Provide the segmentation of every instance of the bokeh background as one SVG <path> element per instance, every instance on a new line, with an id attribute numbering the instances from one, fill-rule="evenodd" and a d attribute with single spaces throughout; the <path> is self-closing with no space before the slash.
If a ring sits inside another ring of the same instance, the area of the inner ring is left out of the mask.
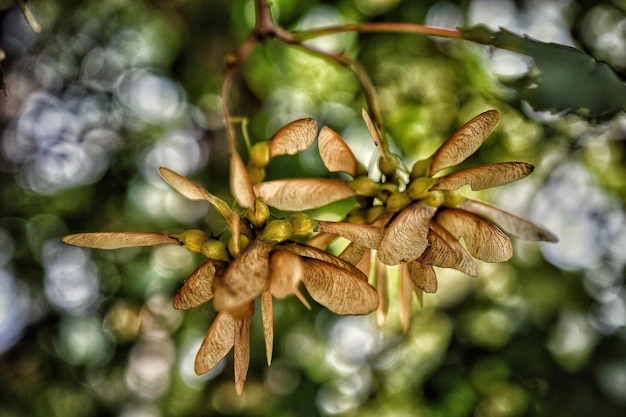
<path id="1" fill-rule="evenodd" d="M 507 264 L 481 264 L 478 279 L 448 270 L 439 271 L 439 293 L 425 296 L 423 308 L 416 303 L 409 333 L 403 335 L 393 307 L 384 329 L 376 327 L 373 315 L 340 317 L 314 305 L 310 312 L 293 298 L 275 303 L 275 352 L 272 367 L 266 367 L 260 319 L 253 321 L 251 365 L 243 396 L 235 396 L 231 354 L 211 373 L 198 377 L 192 372 L 195 353 L 215 314 L 209 304 L 184 313 L 171 308 L 173 293 L 201 259 L 177 246 L 96 252 L 65 246 L 58 240 L 63 234 L 87 231 L 180 231 L 193 226 L 217 232 L 223 227 L 205 205 L 184 200 L 160 181 L 156 168 L 166 166 L 189 177 L 230 202 L 219 89 L 226 55 L 235 52 L 255 23 L 252 0 L 32 1 L 28 3 L 43 30 L 35 34 L 11 0 L 0 2 L 0 44 L 5 56 L 1 63 L 8 96 L 0 96 L 0 417 L 143 417 L 239 415 L 262 416 L 622 416 L 626 410 L 626 292 L 623 279 L 626 259 L 626 118 L 623 111 L 598 122 L 566 112 L 542 112 L 517 97 L 514 85 L 529 72 L 529 58 L 492 47 L 409 34 L 340 34 L 311 41 L 324 51 L 344 51 L 359 61 L 374 81 L 392 147 L 409 164 L 430 154 L 453 131 L 476 114 L 493 107 L 503 114 L 498 129 L 467 164 L 523 159 L 536 165 L 535 173 L 523 181 L 473 195 L 546 226 L 561 238 L 557 245 L 514 241 L 516 256 Z M 288 29 L 374 21 L 422 23 L 450 28 L 478 23 L 577 48 L 608 63 L 623 81 L 626 71 L 626 3 L 622 0 L 417 1 L 403 0 L 272 0 L 274 16 Z M 347 69 L 270 40 L 261 46 L 240 66 L 231 97 L 232 114 L 248 117 L 252 141 L 265 140 L 282 125 L 299 117 L 313 117 L 342 134 L 363 163 L 371 166 L 374 149 L 359 114 L 365 98 L 357 80 Z M 268 177 L 327 175 L 314 150 L 271 162 Z M 346 201 L 314 214 L 337 219 L 350 208 Z"/>

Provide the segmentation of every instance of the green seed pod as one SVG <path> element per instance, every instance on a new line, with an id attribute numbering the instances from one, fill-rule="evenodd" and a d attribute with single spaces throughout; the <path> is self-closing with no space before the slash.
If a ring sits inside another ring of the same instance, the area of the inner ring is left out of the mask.
<path id="1" fill-rule="evenodd" d="M 429 195 L 429 189 L 436 183 L 438 179 L 426 177 L 419 177 L 411 181 L 407 190 L 408 195 L 411 200 L 419 200 L 425 198 Z"/>
<path id="2" fill-rule="evenodd" d="M 305 236 L 312 232 L 320 223 L 316 220 L 303 213 L 295 213 L 288 217 L 292 227 L 292 234 L 296 236 Z"/>
<path id="3" fill-rule="evenodd" d="M 428 157 L 427 159 L 419 160 L 415 162 L 412 168 L 410 179 L 413 180 L 420 177 L 424 177 L 428 176 L 432 159 Z"/>
<path id="4" fill-rule="evenodd" d="M 457 207 L 464 201 L 464 197 L 456 190 L 446 190 L 448 191 L 444 191 L 444 205 L 448 207 Z"/>
<path id="5" fill-rule="evenodd" d="M 266 166 L 269 162 L 270 158 L 270 149 L 269 144 L 266 140 L 262 142 L 258 142 L 253 145 L 250 150 L 249 157 L 249 164 L 256 167 L 262 168 Z"/>
<path id="6" fill-rule="evenodd" d="M 293 229 L 290 221 L 285 219 L 280 219 L 276 220 L 273 220 L 268 223 L 257 237 L 259 240 L 279 243 L 284 241 L 290 238 L 293 233 Z"/>
<path id="7" fill-rule="evenodd" d="M 238 237 L 238 248 L 235 248 L 234 236 L 231 236 L 228 242 L 228 251 L 232 257 L 235 257 L 249 245 L 250 241 L 248 237 L 240 234 Z"/>
<path id="8" fill-rule="evenodd" d="M 380 185 L 378 192 L 376 195 L 376 199 L 377 198 L 384 203 L 386 203 L 393 193 L 397 192 L 398 188 L 396 184 L 388 182 Z"/>
<path id="9" fill-rule="evenodd" d="M 377 195 L 379 184 L 374 182 L 366 176 L 360 176 L 347 183 L 355 191 L 357 195 L 372 197 Z"/>
<path id="10" fill-rule="evenodd" d="M 444 204 L 445 200 L 445 196 L 443 191 L 441 191 L 435 190 L 437 191 L 431 191 L 427 197 L 421 200 L 422 203 L 429 206 L 437 208 Z"/>
<path id="11" fill-rule="evenodd" d="M 396 212 L 401 210 L 405 207 L 410 204 L 411 200 L 406 192 L 395 191 L 391 195 L 387 201 L 386 206 L 388 212 Z"/>
<path id="12" fill-rule="evenodd" d="M 265 179 L 266 171 L 264 167 L 260 167 L 248 164 L 250 165 L 247 166 L 247 170 L 249 178 L 252 184 L 257 184 L 261 182 Z"/>
<path id="13" fill-rule="evenodd" d="M 209 239 L 202 245 L 202 249 L 201 251 L 207 258 L 217 260 L 229 262 L 231 258 L 230 257 L 228 252 L 226 243 L 216 239 Z"/>
<path id="14" fill-rule="evenodd" d="M 366 210 L 362 208 L 355 208 L 348 213 L 346 217 L 346 221 L 350 223 L 357 224 L 366 224 L 366 220 L 365 218 L 366 214 Z"/>
<path id="15" fill-rule="evenodd" d="M 395 175 L 397 169 L 398 163 L 398 159 L 396 155 L 391 153 L 388 153 L 386 158 L 381 157 L 379 160 L 379 168 L 382 173 L 387 176 L 391 176 Z"/>
<path id="16" fill-rule="evenodd" d="M 370 224 L 377 220 L 385 211 L 385 206 L 381 205 L 377 205 L 369 208 L 365 210 L 365 222 L 366 224 Z"/>
<path id="17" fill-rule="evenodd" d="M 187 249 L 192 252 L 201 253 L 203 244 L 209 239 L 209 235 L 202 231 L 197 229 L 191 229 L 179 234 L 171 234 L 172 237 L 180 241 L 185 247 Z"/>
<path id="18" fill-rule="evenodd" d="M 246 213 L 246 217 L 252 224 L 255 228 L 260 229 L 265 225 L 269 217 L 270 213 L 269 208 L 262 200 L 257 198 L 255 201 L 255 210 L 254 214 L 250 209 Z"/>

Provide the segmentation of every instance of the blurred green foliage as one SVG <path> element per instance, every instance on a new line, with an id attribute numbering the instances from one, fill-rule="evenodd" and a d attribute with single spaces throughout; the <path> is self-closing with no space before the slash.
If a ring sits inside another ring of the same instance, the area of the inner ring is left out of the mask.
<path id="1" fill-rule="evenodd" d="M 506 209 L 544 224 L 562 239 L 553 247 L 515 241 L 515 258 L 507 264 L 481 264 L 477 280 L 451 270 L 441 271 L 437 295 L 426 295 L 423 308 L 415 302 L 410 332 L 403 335 L 393 305 L 386 326 L 378 330 L 373 317 L 338 317 L 314 305 L 310 312 L 292 298 L 275 303 L 275 363 L 266 368 L 261 321 L 253 321 L 251 363 L 244 394 L 237 398 L 232 381 L 232 356 L 205 377 L 193 375 L 193 356 L 215 314 L 209 304 L 183 313 L 170 307 L 174 292 L 201 260 L 179 248 L 134 249 L 90 252 L 61 245 L 59 237 L 69 232 L 126 230 L 178 231 L 194 226 L 219 233 L 225 226 L 212 209 L 181 199 L 158 178 L 157 166 L 174 168 L 229 202 L 226 140 L 220 114 L 220 88 L 226 55 L 234 53 L 254 25 L 254 4 L 251 0 L 87 1 L 32 1 L 28 3 L 43 29 L 34 35 L 16 6 L 0 12 L 0 47 L 7 54 L 2 66 L 9 96 L 0 98 L 0 417 L 273 415 L 278 416 L 558 416 L 622 416 L 626 407 L 626 293 L 623 282 L 626 238 L 625 114 L 612 105 L 613 118 L 596 123 L 580 116 L 543 112 L 546 107 L 509 89 L 507 83 L 527 76 L 525 58 L 467 41 L 438 39 L 420 35 L 381 33 L 332 35 L 309 41 L 322 50 L 344 52 L 360 62 L 373 80 L 391 147 L 409 163 L 431 154 L 454 129 L 485 109 L 496 108 L 503 114 L 498 129 L 467 164 L 523 159 L 536 165 L 535 173 L 524 181 L 477 195 Z M 610 66 L 617 76 L 597 103 L 600 109 L 623 96 L 625 39 L 615 35 L 615 22 L 625 26 L 624 6 L 612 1 L 536 2 L 479 1 L 455 2 L 392 0 L 307 1 L 279 0 L 272 2 L 273 15 L 288 30 L 355 22 L 405 22 L 455 27 L 486 23 L 544 41 L 576 46 Z M 357 79 L 348 69 L 269 39 L 240 66 L 230 99 L 232 114 L 248 117 L 252 141 L 266 140 L 281 125 L 300 117 L 313 117 L 341 134 L 364 163 L 371 163 L 375 151 L 359 114 L 366 101 Z M 268 166 L 268 177 L 327 175 L 317 154 L 307 151 L 295 157 L 279 157 Z M 550 101 L 565 91 L 583 101 L 562 75 L 543 80 Z M 335 206 L 314 215 L 332 217 L 347 207 Z M 566 59 L 557 68 L 579 69 Z"/>

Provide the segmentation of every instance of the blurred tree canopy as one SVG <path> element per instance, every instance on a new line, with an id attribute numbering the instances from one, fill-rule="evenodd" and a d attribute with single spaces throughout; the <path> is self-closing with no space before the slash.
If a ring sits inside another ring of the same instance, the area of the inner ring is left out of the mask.
<path id="1" fill-rule="evenodd" d="M 193 374 L 194 355 L 216 313 L 209 304 L 183 313 L 171 307 L 176 289 L 202 259 L 178 247 L 135 248 L 116 251 L 90 251 L 63 245 L 59 237 L 73 232 L 133 230 L 175 232 L 192 227 L 221 231 L 225 223 L 203 204 L 179 197 L 159 178 L 158 167 L 165 166 L 186 176 L 229 203 L 228 144 L 222 113 L 222 82 L 229 62 L 255 26 L 254 0 L 32 1 L 27 3 L 41 29 L 37 34 L 22 12 L 25 2 L 0 1 L 0 62 L 5 93 L 0 102 L 0 417 L 111 416 L 136 417 L 238 415 L 305 416 L 589 416 L 622 416 L 626 408 L 626 209 L 626 129 L 624 77 L 626 73 L 625 1 L 561 0 L 539 1 L 273 0 L 270 7 L 277 23 L 296 36 L 317 27 L 390 22 L 462 29 L 464 39 L 398 31 L 345 31 L 306 39 L 307 46 L 334 56 L 340 52 L 359 65 L 351 67 L 267 36 L 236 66 L 228 99 L 231 115 L 245 118 L 251 142 L 264 141 L 287 122 L 310 116 L 343 136 L 362 163 L 369 167 L 377 154 L 360 114 L 374 95 L 391 149 L 409 163 L 430 155 L 452 132 L 481 111 L 495 107 L 502 114 L 498 127 L 467 165 L 513 160 L 529 161 L 536 171 L 522 182 L 472 194 L 551 229 L 561 239 L 557 245 L 514 240 L 515 258 L 503 264 L 480 263 L 478 279 L 447 269 L 440 269 L 438 293 L 425 296 L 423 308 L 414 300 L 410 330 L 403 334 L 394 302 L 385 326 L 378 328 L 374 316 L 338 316 L 316 305 L 308 311 L 293 296 L 274 305 L 275 346 L 273 364 L 266 367 L 261 320 L 253 319 L 251 363 L 245 390 L 239 398 L 233 388 L 232 355 L 204 376 Z M 295 156 L 278 156 L 267 168 L 267 178 L 329 176 L 317 154 L 308 150 Z M 351 209 L 350 203 L 341 202 L 310 212 L 314 217 L 339 220 Z M 374 89 L 364 88 L 359 70 L 367 74 Z M 390 286 L 392 300 L 398 297 L 396 286 Z M 247 158 L 243 141 L 236 144 Z"/>

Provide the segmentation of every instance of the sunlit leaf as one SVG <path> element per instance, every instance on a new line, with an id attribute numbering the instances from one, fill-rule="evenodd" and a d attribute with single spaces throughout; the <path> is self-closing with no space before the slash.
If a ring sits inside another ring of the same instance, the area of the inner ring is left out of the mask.
<path id="1" fill-rule="evenodd" d="M 329 179 L 302 178 L 300 179 L 293 179 L 269 181 L 260 183 L 254 186 L 254 191 L 258 197 L 270 206 L 282 210 L 299 211 L 322 207 L 330 203 L 350 197 L 355 195 L 354 190 L 347 185 L 345 181 Z"/>
<path id="2" fill-rule="evenodd" d="M 293 294 L 299 283 L 302 279 L 304 273 L 303 266 L 300 256 L 288 251 L 282 250 L 275 250 L 270 257 L 270 282 L 269 287 L 272 295 L 278 298 L 283 298 Z"/>
<path id="3" fill-rule="evenodd" d="M 438 238 L 444 240 L 448 247 L 452 249 L 456 254 L 456 263 L 445 266 L 443 261 L 439 260 L 441 264 L 440 265 L 432 264 L 436 266 L 453 268 L 465 273 L 466 274 L 473 277 L 478 276 L 478 269 L 472 257 L 456 238 L 436 222 L 431 222 L 430 224 L 431 232 L 437 235 Z"/>
<path id="4" fill-rule="evenodd" d="M 429 177 L 446 168 L 456 166 L 465 160 L 477 150 L 491 133 L 499 121 L 499 114 L 497 110 L 489 110 L 480 114 L 469 121 L 459 129 L 449 138 L 445 141 L 433 155 L 431 164 Z"/>
<path id="5" fill-rule="evenodd" d="M 383 234 L 383 229 L 375 226 L 368 225 L 364 225 L 342 222 L 338 222 L 320 221 L 317 231 L 338 235 L 362 246 L 375 249 L 379 247 Z"/>
<path id="6" fill-rule="evenodd" d="M 456 190 L 468 184 L 472 190 L 476 191 L 509 183 L 523 178 L 531 173 L 534 169 L 533 165 L 523 162 L 505 162 L 501 163 L 488 164 L 460 170 L 439 178 L 436 184 L 430 190 Z"/>
<path id="7" fill-rule="evenodd" d="M 230 189 L 232 194 L 240 206 L 254 212 L 256 208 L 255 204 L 256 196 L 246 167 L 238 153 L 232 152 L 230 159 Z"/>
<path id="8" fill-rule="evenodd" d="M 257 240 L 253 240 L 246 249 L 239 254 L 229 265 L 224 274 L 214 280 L 214 298 L 213 305 L 216 310 L 235 312 L 243 305 L 260 295 L 263 290 L 267 288 L 269 277 L 269 254 L 275 243 Z"/>
<path id="9" fill-rule="evenodd" d="M 407 262 L 414 260 L 422 254 L 428 245 L 427 237 L 429 228 L 429 224 L 436 211 L 434 208 L 418 204 L 411 204 L 402 210 L 386 229 L 380 244 L 378 251 L 379 260 L 388 265 L 394 265 Z"/>
<path id="10" fill-rule="evenodd" d="M 378 308 L 378 295 L 375 289 L 364 280 L 357 277 L 345 269 L 316 259 L 309 258 L 304 260 L 305 264 L 305 270 L 303 282 L 312 298 L 330 310 L 338 314 L 367 314 Z"/>
<path id="11" fill-rule="evenodd" d="M 498 228 L 494 225 L 470 213 L 463 210 L 451 209 L 447 209 L 439 212 L 436 218 L 436 222 L 446 229 L 454 236 L 458 238 L 463 237 L 467 248 L 471 255 L 478 259 L 488 262 L 502 262 L 511 258 L 513 254 L 513 249 L 509 238 Z"/>
<path id="12" fill-rule="evenodd" d="M 594 119 L 610 118 L 622 111 L 626 110 L 626 86 L 621 78 L 607 63 L 596 61 L 593 57 L 582 51 L 573 47 L 552 43 L 544 43 L 525 36 L 521 37 L 503 28 L 495 32 L 482 24 L 474 27 L 459 29 L 464 39 L 505 49 L 531 57 L 534 65 L 530 67 L 527 75 L 514 83 L 507 83 L 508 87 L 516 89 L 519 94 L 519 99 L 527 101 L 535 110 L 549 110 L 555 113 L 564 111 L 573 112 Z"/>
<path id="13" fill-rule="evenodd" d="M 160 244 L 173 244 L 180 245 L 179 241 L 165 233 L 143 232 L 95 232 L 93 233 L 80 233 L 67 235 L 61 238 L 63 242 L 69 245 L 89 248 L 104 249 L 114 249 L 135 247 L 159 245 Z"/>
<path id="14" fill-rule="evenodd" d="M 414 286 L 422 290 L 427 293 L 436 293 L 438 284 L 436 274 L 433 267 L 419 262 L 416 261 L 408 263 L 408 274 Z"/>
<path id="15" fill-rule="evenodd" d="M 195 363 L 195 372 L 199 375 L 203 374 L 214 368 L 231 349 L 234 343 L 234 320 L 232 316 L 226 312 L 220 312 L 215 319 L 206 335 L 196 356 Z"/>
<path id="16" fill-rule="evenodd" d="M 319 133 L 318 140 L 319 153 L 327 169 L 332 172 L 346 172 L 354 177 L 357 173 L 358 161 L 344 140 L 334 131 L 328 127 L 324 126 Z"/>
<path id="17" fill-rule="evenodd" d="M 251 316 L 249 316 L 244 318 L 235 320 L 234 327 L 234 367 L 235 389 L 238 395 L 242 394 L 248 371 L 250 358 L 250 330 Z"/>
<path id="18" fill-rule="evenodd" d="M 226 262 L 209 259 L 205 262 L 190 275 L 179 289 L 174 299 L 174 308 L 184 310 L 190 309 L 205 303 L 213 298 L 213 283 L 215 276 L 219 276 L 223 274 L 227 266 Z"/>
<path id="19" fill-rule="evenodd" d="M 480 216 L 485 217 L 491 220 L 499 226 L 506 232 L 516 237 L 527 240 L 534 241 L 558 242 L 558 238 L 550 232 L 530 222 L 486 203 L 468 199 L 461 204 L 460 208 Z"/>
<path id="20" fill-rule="evenodd" d="M 268 142 L 270 151 L 270 157 L 285 154 L 293 155 L 308 148 L 313 142 L 317 134 L 317 122 L 311 118 L 303 118 L 290 123 L 281 128 Z"/>
<path id="21" fill-rule="evenodd" d="M 206 201 L 212 205 L 224 220 L 230 222 L 232 212 L 228 204 L 224 201 L 210 193 L 198 185 L 186 178 L 175 172 L 161 166 L 158 171 L 167 184 L 180 194 L 191 200 Z"/>
<path id="22" fill-rule="evenodd" d="M 261 295 L 261 305 L 262 319 L 264 332 L 264 336 L 266 351 L 266 358 L 268 366 L 271 365 L 273 350 L 273 313 L 272 294 L 269 290 L 264 290 Z"/>

